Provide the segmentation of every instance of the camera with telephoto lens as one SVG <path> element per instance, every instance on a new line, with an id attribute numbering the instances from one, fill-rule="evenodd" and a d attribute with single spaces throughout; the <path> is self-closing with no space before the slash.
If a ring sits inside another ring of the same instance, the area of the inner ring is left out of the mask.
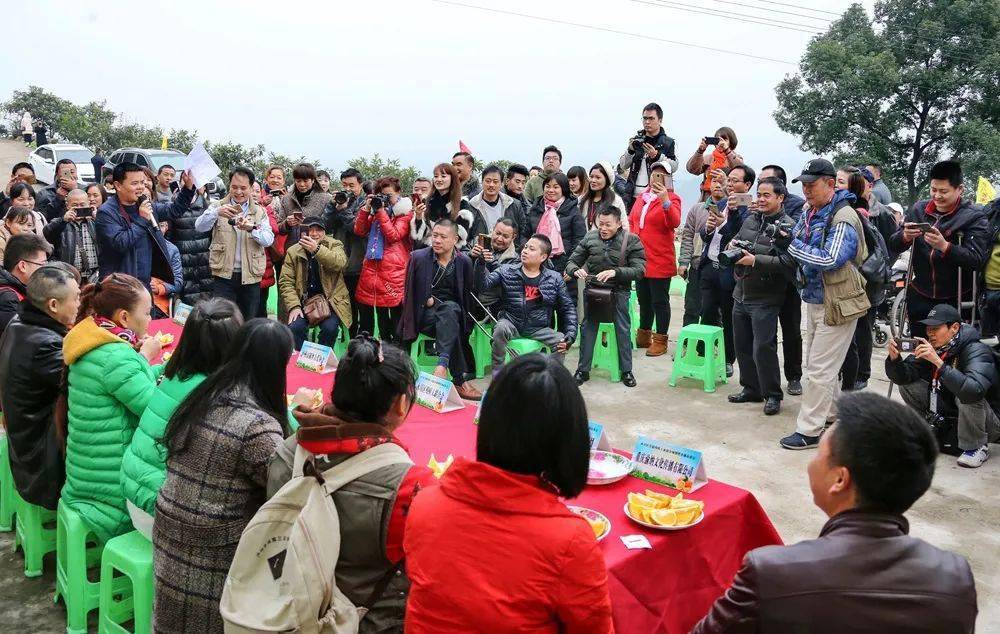
<path id="1" fill-rule="evenodd" d="M 390 207 L 391 201 L 389 195 L 383 194 L 374 194 L 370 201 L 370 209 L 372 214 L 373 214 L 384 207 Z"/>
<path id="2" fill-rule="evenodd" d="M 635 151 L 641 151 L 646 138 L 644 130 L 639 130 L 633 138 L 630 143 L 630 147 Z"/>
<path id="3" fill-rule="evenodd" d="M 348 203 L 354 196 L 354 194 L 348 190 L 341 190 L 334 193 L 333 200 L 336 205 L 344 205 Z"/>
<path id="4" fill-rule="evenodd" d="M 744 250 L 751 253 L 754 245 L 748 241 L 735 239 L 730 241 L 729 246 L 726 250 L 720 252 L 718 256 L 718 261 L 720 266 L 732 266 L 744 256 Z"/>

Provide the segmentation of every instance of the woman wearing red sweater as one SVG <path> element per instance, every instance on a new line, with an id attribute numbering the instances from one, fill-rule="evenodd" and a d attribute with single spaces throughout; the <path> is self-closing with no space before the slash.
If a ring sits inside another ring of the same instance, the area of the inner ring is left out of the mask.
<path id="1" fill-rule="evenodd" d="M 646 254 L 646 273 L 636 284 L 640 315 L 636 341 L 638 347 L 647 349 L 646 356 L 659 356 L 667 352 L 667 335 L 670 318 L 669 287 L 671 279 L 677 272 L 674 243 L 675 229 L 679 226 L 681 214 L 681 198 L 674 193 L 670 166 L 665 160 L 652 165 L 650 176 L 650 185 L 635 201 L 629 219 L 630 230 L 639 236 Z"/>
<path id="2" fill-rule="evenodd" d="M 404 629 L 409 634 L 448 632 L 509 632 L 603 634 L 613 632 L 606 566 L 589 523 L 569 511 L 561 498 L 574 498 L 585 488 L 589 461 L 589 439 L 586 408 L 574 378 L 558 361 L 544 355 L 524 355 L 500 369 L 484 399 L 477 434 L 477 462 L 458 458 L 441 479 L 440 486 L 424 489 L 413 501 L 407 519 L 403 544 L 411 586 Z"/>

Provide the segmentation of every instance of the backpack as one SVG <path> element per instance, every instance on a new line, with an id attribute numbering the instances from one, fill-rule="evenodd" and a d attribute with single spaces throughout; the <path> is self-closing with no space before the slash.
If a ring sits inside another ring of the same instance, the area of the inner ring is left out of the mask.
<path id="1" fill-rule="evenodd" d="M 868 255 L 859 268 L 860 272 L 866 283 L 866 291 L 870 298 L 878 298 L 891 278 L 891 261 L 888 248 L 881 234 L 874 228 L 869 219 L 855 209 L 858 218 L 862 226 Z M 839 209 L 851 203 L 843 201 L 840 206 L 830 214 L 824 232 L 823 242 L 826 242 L 826 233 L 829 229 L 834 217 Z M 873 306 L 882 302 L 880 301 L 872 301 Z"/>
<path id="2" fill-rule="evenodd" d="M 261 507 L 244 530 L 226 580 L 220 604 L 225 632 L 235 634 L 294 631 L 304 634 L 356 633 L 371 604 L 380 597 L 395 569 L 382 578 L 367 606 L 356 607 L 337 587 L 335 574 L 341 545 L 339 516 L 331 494 L 343 486 L 377 469 L 395 464 L 413 464 L 403 449 L 396 444 L 386 443 L 357 454 L 320 474 L 316 470 L 312 454 L 300 446 L 296 449 L 292 479 Z"/>

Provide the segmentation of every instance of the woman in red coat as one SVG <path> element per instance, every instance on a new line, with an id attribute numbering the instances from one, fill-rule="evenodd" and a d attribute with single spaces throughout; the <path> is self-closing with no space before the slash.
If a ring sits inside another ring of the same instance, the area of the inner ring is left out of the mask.
<path id="1" fill-rule="evenodd" d="M 502 367 L 483 400 L 477 434 L 477 462 L 458 458 L 442 477 L 440 486 L 424 489 L 411 505 L 405 529 L 403 545 L 411 585 L 404 630 L 409 634 L 448 632 L 508 632 L 604 634 L 613 631 L 605 562 L 589 523 L 569 511 L 560 497 L 573 498 L 585 488 L 589 461 L 589 439 L 586 409 L 580 392 L 568 370 L 548 356 L 525 355 Z"/>
<path id="2" fill-rule="evenodd" d="M 636 284 L 640 315 L 636 341 L 638 347 L 647 349 L 646 356 L 659 356 L 667 352 L 667 335 L 670 318 L 669 287 L 671 278 L 677 273 L 674 243 L 675 229 L 679 226 L 681 214 L 681 199 L 674 193 L 670 166 L 665 160 L 652 165 L 649 187 L 636 199 L 629 217 L 630 230 L 638 235 L 644 247 L 646 258 L 646 273 Z"/>
<path id="3" fill-rule="evenodd" d="M 401 183 L 396 177 L 384 177 L 375 182 L 375 192 L 389 197 L 389 209 L 379 200 L 373 203 L 371 195 L 358 212 L 354 228 L 357 235 L 367 239 L 365 254 L 355 296 L 359 306 L 359 329 L 373 334 L 377 315 L 379 336 L 384 341 L 391 341 L 394 337 L 403 302 L 406 273 L 412 245 L 409 225 L 412 215 L 412 204 L 409 198 L 401 197 Z"/>

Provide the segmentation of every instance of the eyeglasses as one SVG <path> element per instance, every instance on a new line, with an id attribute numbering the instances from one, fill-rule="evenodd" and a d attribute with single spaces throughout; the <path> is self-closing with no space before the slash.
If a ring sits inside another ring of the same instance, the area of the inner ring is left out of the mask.
<path id="1" fill-rule="evenodd" d="M 45 266 L 47 263 L 47 261 L 37 262 L 38 261 L 28 260 L 26 259 L 21 261 L 29 263 L 36 265 L 37 266 Z"/>

